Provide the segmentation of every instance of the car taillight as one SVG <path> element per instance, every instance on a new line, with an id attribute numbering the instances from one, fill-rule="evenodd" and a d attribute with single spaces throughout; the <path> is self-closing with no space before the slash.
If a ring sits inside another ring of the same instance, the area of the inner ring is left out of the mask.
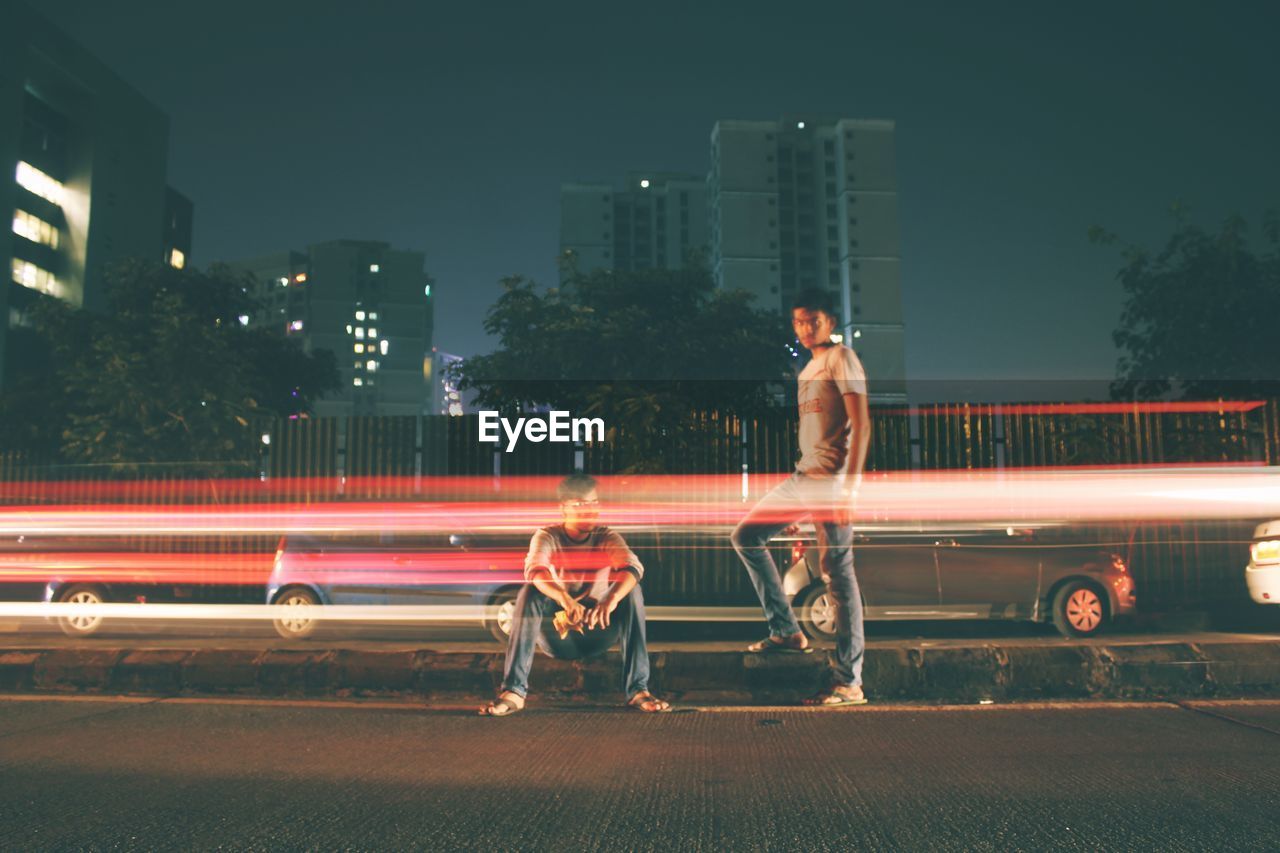
<path id="1" fill-rule="evenodd" d="M 802 543 L 798 542 L 793 545 L 791 552 L 791 563 L 794 564 L 802 560 L 806 552 L 806 546 Z"/>
<path id="2" fill-rule="evenodd" d="M 1280 562 L 1280 540 L 1265 540 L 1256 542 L 1251 545 L 1251 554 L 1254 564 L 1275 563 Z"/>

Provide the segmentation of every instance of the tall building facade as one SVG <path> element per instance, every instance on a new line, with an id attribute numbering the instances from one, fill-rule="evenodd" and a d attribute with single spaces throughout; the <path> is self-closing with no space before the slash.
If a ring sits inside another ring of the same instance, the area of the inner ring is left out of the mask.
<path id="1" fill-rule="evenodd" d="M 12 229 L 0 229 L 0 256 L 10 272 L 0 290 L 0 384 L 9 369 L 19 368 L 22 351 L 12 352 L 6 342 L 11 329 L 24 323 L 25 312 L 36 299 L 55 298 L 93 310 L 106 304 L 102 270 L 111 262 L 130 258 L 165 261 L 182 267 L 190 256 L 192 237 L 192 202 L 167 186 L 169 118 L 84 49 L 22 3 L 0 0 L 0 210 L 12 216 Z"/>
<path id="2" fill-rule="evenodd" d="M 681 269 L 691 257 L 705 255 L 708 248 L 708 231 L 705 178 L 697 175 L 660 172 L 630 172 L 622 189 L 606 184 L 565 183 L 561 189 L 560 255 L 562 262 L 562 279 L 573 268 L 585 273 L 597 269 L 632 270 L 653 269 Z"/>
<path id="3" fill-rule="evenodd" d="M 777 121 L 718 121 L 711 134 L 711 167 L 707 182 L 710 221 L 710 264 L 718 286 L 745 290 L 755 295 L 757 304 L 786 313 L 797 291 L 811 287 L 829 289 L 841 304 L 843 340 L 858 352 L 867 369 L 873 398 L 884 401 L 905 399 L 904 327 L 901 307 L 898 208 L 894 153 L 894 122 L 886 120 L 792 117 Z"/>
<path id="4" fill-rule="evenodd" d="M 258 313 L 240 319 L 247 325 L 273 328 L 300 341 L 305 351 L 330 350 L 336 355 L 341 387 L 316 403 L 315 414 L 324 416 L 379 415 L 419 415 L 430 412 L 433 405 L 433 281 L 424 271 L 424 255 L 420 252 L 397 250 L 382 242 L 339 240 L 313 244 L 306 252 L 288 251 L 235 263 L 235 267 L 252 273 L 257 283 Z"/>

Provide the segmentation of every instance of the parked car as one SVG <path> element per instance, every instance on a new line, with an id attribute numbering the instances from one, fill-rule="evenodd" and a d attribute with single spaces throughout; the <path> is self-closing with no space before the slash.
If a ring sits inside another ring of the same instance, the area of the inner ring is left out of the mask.
<path id="1" fill-rule="evenodd" d="M 509 634 L 516 598 L 522 585 L 524 556 L 528 546 L 528 537 L 439 533 L 425 534 L 384 533 L 380 534 L 293 534 L 281 537 L 266 591 L 266 602 L 286 611 L 272 623 L 280 637 L 301 640 L 312 636 L 324 619 L 321 607 L 337 605 L 461 605 L 480 611 L 478 624 L 503 643 Z"/>
<path id="2" fill-rule="evenodd" d="M 1250 560 L 1245 571 L 1246 583 L 1252 600 L 1261 604 L 1280 604 L 1280 519 L 1259 524 L 1255 529 L 1250 549 Z"/>
<path id="3" fill-rule="evenodd" d="M 1136 610 L 1135 586 L 1120 543 L 1106 548 L 1080 539 L 1080 534 L 1057 528 L 883 526 L 877 529 L 861 529 L 855 538 L 855 568 L 867 620 L 1001 619 L 1051 622 L 1065 636 L 1084 637 L 1099 633 L 1116 618 Z M 784 578 L 784 591 L 791 596 L 803 629 L 812 639 L 829 640 L 835 636 L 835 610 L 819 567 L 813 536 L 791 536 L 793 561 Z"/>

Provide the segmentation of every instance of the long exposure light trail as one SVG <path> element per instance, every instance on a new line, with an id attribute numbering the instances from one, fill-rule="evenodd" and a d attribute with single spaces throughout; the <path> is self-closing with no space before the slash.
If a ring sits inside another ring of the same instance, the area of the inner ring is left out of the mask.
<path id="1" fill-rule="evenodd" d="M 855 518 L 865 521 L 1094 522 L 1129 520 L 1248 518 L 1280 514 L 1280 468 L 1259 466 L 1066 470 L 895 472 L 868 476 L 858 497 Z M 544 500 L 497 499 L 457 502 L 409 500 L 307 503 L 298 502 L 213 506 L 93 505 L 0 507 L 0 536 L 195 535 L 293 533 L 459 532 L 472 531 L 527 533 L 558 518 L 557 506 Z M 601 477 L 601 522 L 623 529 L 735 524 L 755 498 L 778 482 L 779 476 L 754 476 L 748 501 L 742 501 L 740 476 L 692 476 L 676 477 Z M 517 495 L 528 494 L 529 483 L 511 489 Z"/>

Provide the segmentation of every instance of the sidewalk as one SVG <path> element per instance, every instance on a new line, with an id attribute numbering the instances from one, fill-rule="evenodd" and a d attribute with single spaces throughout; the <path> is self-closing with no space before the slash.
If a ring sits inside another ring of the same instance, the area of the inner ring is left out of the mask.
<path id="1" fill-rule="evenodd" d="M 132 693 L 154 695 L 212 695 L 343 697 L 391 697 L 453 703 L 491 696 L 500 679 L 504 652 L 496 643 L 343 641 L 310 645 L 249 638 L 213 639 L 102 638 L 91 642 L 11 635 L 0 638 L 0 693 Z M 863 673 L 868 695 L 873 700 L 962 703 L 1071 699 L 1131 699 L 1280 696 L 1280 634 L 1199 633 L 1172 635 L 1130 635 L 1075 642 L 1053 638 L 871 640 Z M 651 644 L 654 692 L 686 703 L 773 704 L 793 702 L 817 688 L 826 662 L 822 648 L 812 654 L 761 657 L 744 653 L 740 642 L 692 641 Z M 621 669 L 616 650 L 603 659 L 567 663 L 538 656 L 531 681 L 532 693 L 545 700 L 613 703 L 619 700 Z"/>

